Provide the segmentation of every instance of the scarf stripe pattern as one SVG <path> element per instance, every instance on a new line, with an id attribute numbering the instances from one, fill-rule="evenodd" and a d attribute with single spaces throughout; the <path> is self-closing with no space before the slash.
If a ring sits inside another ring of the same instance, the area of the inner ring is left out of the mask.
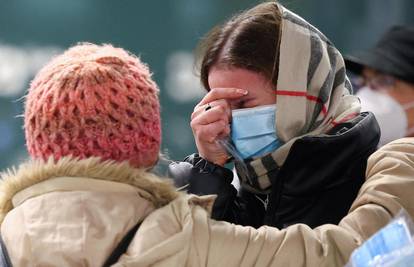
<path id="1" fill-rule="evenodd" d="M 271 180 L 267 173 L 273 172 L 271 179 L 275 179 L 275 172 L 284 162 L 294 141 L 305 136 L 318 136 L 322 135 L 338 124 L 349 120 L 357 116 L 360 112 L 360 104 L 358 98 L 352 95 L 352 88 L 345 72 L 344 60 L 339 52 L 334 46 L 320 31 L 293 12 L 278 4 L 279 9 L 282 15 L 280 48 L 279 53 L 279 69 L 276 90 L 277 97 L 276 124 L 276 134 L 285 144 L 274 152 L 263 157 L 249 161 L 236 163 L 236 168 L 241 179 L 242 186 L 248 190 L 257 193 L 270 193 Z M 241 168 L 240 164 L 246 164 L 245 168 Z"/>

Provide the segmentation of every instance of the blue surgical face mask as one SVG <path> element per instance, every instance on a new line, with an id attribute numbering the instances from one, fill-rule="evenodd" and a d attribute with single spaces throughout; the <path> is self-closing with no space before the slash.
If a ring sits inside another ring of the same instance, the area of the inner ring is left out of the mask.
<path id="1" fill-rule="evenodd" d="M 257 107 L 233 110 L 232 113 L 231 137 L 234 144 L 242 159 L 262 157 L 260 156 L 273 152 L 283 144 L 276 135 L 275 126 L 275 119 L 276 105 L 267 105 Z"/>

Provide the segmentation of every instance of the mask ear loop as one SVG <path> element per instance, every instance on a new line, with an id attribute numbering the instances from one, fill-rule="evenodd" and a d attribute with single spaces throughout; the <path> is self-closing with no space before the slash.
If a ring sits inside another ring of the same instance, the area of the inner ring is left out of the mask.
<path id="1" fill-rule="evenodd" d="M 216 142 L 218 144 L 230 155 L 233 157 L 235 164 L 239 167 L 238 170 L 238 174 L 242 176 L 241 177 L 246 179 L 251 186 L 253 183 L 246 164 L 240 154 L 234 146 L 232 142 L 227 138 L 223 138 L 221 139 L 217 139 Z"/>

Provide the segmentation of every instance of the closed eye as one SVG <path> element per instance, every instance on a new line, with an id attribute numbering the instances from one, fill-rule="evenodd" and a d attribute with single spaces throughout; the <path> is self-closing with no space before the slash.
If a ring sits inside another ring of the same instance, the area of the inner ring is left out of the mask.
<path id="1" fill-rule="evenodd" d="M 233 101 L 230 103 L 232 111 L 234 109 L 239 109 L 243 108 L 244 102 L 246 101 L 242 100 L 235 100 L 237 101 Z"/>
<path id="2" fill-rule="evenodd" d="M 254 100 L 256 99 L 249 99 L 244 101 L 243 102 L 243 103 L 240 108 L 252 108 L 258 106 L 256 101 Z"/>

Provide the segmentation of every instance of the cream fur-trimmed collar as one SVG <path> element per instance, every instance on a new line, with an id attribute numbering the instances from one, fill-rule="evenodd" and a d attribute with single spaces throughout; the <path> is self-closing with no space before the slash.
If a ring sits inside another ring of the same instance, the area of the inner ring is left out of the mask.
<path id="1" fill-rule="evenodd" d="M 120 163 L 112 161 L 106 161 L 102 162 L 99 158 L 90 158 L 81 160 L 70 157 L 65 157 L 56 162 L 51 157 L 47 162 L 40 160 L 32 160 L 22 164 L 18 168 L 14 168 L 1 174 L 0 189 L 0 223 L 2 222 L 6 214 L 13 208 L 11 200 L 16 193 L 37 183 L 50 179 L 60 177 L 84 177 L 119 182 L 131 185 L 141 189 L 147 193 L 143 197 L 151 202 L 158 208 L 167 204 L 176 198 L 179 194 L 176 189 L 169 180 L 160 178 L 157 176 L 144 170 L 131 167 L 128 163 Z"/>

